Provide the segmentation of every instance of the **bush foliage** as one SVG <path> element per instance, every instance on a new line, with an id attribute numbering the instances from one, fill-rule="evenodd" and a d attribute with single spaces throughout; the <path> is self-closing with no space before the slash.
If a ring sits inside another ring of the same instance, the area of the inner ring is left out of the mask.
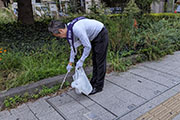
<path id="1" fill-rule="evenodd" d="M 0 62 L 0 90 L 8 89 L 11 88 L 37 81 L 41 79 L 56 75 L 65 73 L 70 51 L 68 44 L 65 39 L 58 39 L 54 37 L 48 32 L 47 27 L 50 20 L 45 20 L 41 21 L 36 21 L 35 25 L 27 26 L 14 22 L 4 24 L 0 24 L 0 46 L 7 50 L 7 52 L 0 55 L 2 59 Z M 143 57 L 138 56 L 136 61 L 140 62 L 144 60 L 156 60 L 166 55 L 167 54 L 171 54 L 172 52 L 180 49 L 180 38 L 179 34 L 180 32 L 179 15 L 175 14 L 146 14 L 140 17 L 136 17 L 138 28 L 134 27 L 134 19 L 125 14 L 121 15 L 108 15 L 110 16 L 102 15 L 88 15 L 85 17 L 96 19 L 104 23 L 109 32 L 110 44 L 109 42 L 108 62 L 111 63 L 112 70 L 125 71 L 129 65 L 135 64 L 129 59 L 124 61 L 124 57 L 135 55 L 142 55 Z M 70 21 L 77 16 L 70 16 L 72 17 L 60 18 L 66 23 Z M 85 63 L 90 62 L 88 57 Z M 82 49 L 78 51 L 82 54 Z"/>

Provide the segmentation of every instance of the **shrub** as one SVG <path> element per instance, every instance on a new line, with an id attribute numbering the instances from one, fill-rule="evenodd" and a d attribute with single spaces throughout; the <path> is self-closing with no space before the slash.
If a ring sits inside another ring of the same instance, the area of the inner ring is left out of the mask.
<path id="1" fill-rule="evenodd" d="M 0 90 L 7 89 L 15 87 L 37 81 L 42 79 L 60 74 L 67 72 L 65 68 L 68 62 L 69 55 L 69 51 L 68 43 L 63 39 L 58 39 L 54 37 L 48 32 L 47 27 L 50 19 L 41 21 L 36 21 L 34 25 L 29 26 L 23 25 L 19 23 L 14 22 L 5 24 L 0 24 L 0 44 L 3 48 L 8 49 L 6 53 L 1 55 L 2 59 L 0 62 Z M 137 18 L 138 28 L 133 27 L 133 19 L 125 14 L 122 14 L 113 16 L 99 15 L 90 14 L 85 17 L 96 19 L 104 23 L 109 32 L 109 36 L 110 40 L 109 45 L 109 49 L 108 60 L 113 66 L 115 70 L 125 71 L 130 65 L 134 64 L 129 58 L 127 61 L 122 58 L 127 57 L 134 55 L 143 55 L 143 58 L 137 57 L 138 61 L 147 60 L 155 60 L 167 54 L 170 54 L 174 51 L 180 49 L 179 34 L 179 30 L 180 26 L 179 22 L 179 15 L 175 16 L 175 14 L 147 14 L 142 18 Z M 77 17 L 76 14 L 75 16 L 62 18 L 61 19 L 66 23 Z M 77 51 L 82 55 L 82 47 Z M 89 61 L 90 57 L 86 61 L 87 64 L 92 63 Z M 80 55 L 77 57 L 80 58 Z"/>
<path id="2" fill-rule="evenodd" d="M 1 8 L 0 11 L 0 24 L 3 23 L 7 23 L 12 22 L 16 20 L 16 16 L 14 15 L 12 11 L 6 8 Z"/>

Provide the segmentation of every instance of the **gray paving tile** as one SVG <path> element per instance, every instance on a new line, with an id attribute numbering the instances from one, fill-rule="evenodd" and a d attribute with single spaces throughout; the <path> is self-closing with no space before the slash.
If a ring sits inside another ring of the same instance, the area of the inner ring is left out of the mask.
<path id="1" fill-rule="evenodd" d="M 53 112 L 48 113 L 44 115 L 38 117 L 39 120 L 64 120 L 62 116 L 57 113 L 58 112 L 53 111 Z"/>
<path id="2" fill-rule="evenodd" d="M 0 120 L 15 120 L 20 119 L 16 116 L 12 115 L 5 117 L 2 119 Z M 21 120 L 22 120 L 22 119 L 21 118 Z M 27 119 L 26 118 L 26 120 L 27 120 Z M 35 118 L 35 120 L 36 120 L 36 119 Z"/>
<path id="3" fill-rule="evenodd" d="M 174 90 L 177 92 L 180 92 L 180 84 L 172 88 Z"/>
<path id="4" fill-rule="evenodd" d="M 91 97 L 93 100 L 97 102 L 110 111 L 118 116 L 121 115 L 125 114 L 125 113 L 130 111 L 134 109 L 141 104 L 145 102 L 145 100 L 144 99 L 137 96 L 129 92 L 124 90 L 125 91 L 120 91 L 113 96 L 105 97 L 107 98 L 98 99 L 95 97 Z"/>
<path id="5" fill-rule="evenodd" d="M 115 119 L 118 120 L 136 120 L 136 118 L 137 118 L 142 115 L 140 114 L 142 113 L 136 112 L 138 111 L 134 111 L 121 118 Z"/>
<path id="6" fill-rule="evenodd" d="M 90 95 L 89 97 L 95 100 L 100 101 L 102 99 L 106 99 L 107 98 L 115 95 L 119 92 L 125 90 L 121 88 L 116 85 L 113 84 L 108 81 L 105 81 L 104 87 L 102 92 L 98 93 L 94 95 Z"/>
<path id="7" fill-rule="evenodd" d="M 125 91 L 122 91 L 116 94 L 115 96 L 119 99 L 121 100 L 128 105 L 129 106 L 127 106 L 129 110 L 130 110 L 134 109 L 132 108 L 134 104 L 134 107 L 138 106 L 145 102 L 146 102 L 146 100 L 133 94 L 129 92 L 124 90 Z"/>
<path id="8" fill-rule="evenodd" d="M 118 119 L 121 120 L 134 120 L 141 116 L 142 115 L 155 107 L 155 105 L 153 103 L 149 102 L 148 102 L 143 105 L 134 110 L 126 115 Z"/>
<path id="9" fill-rule="evenodd" d="M 174 76 L 180 77 L 180 72 L 175 69 L 173 70 L 168 71 L 168 73 Z M 178 78 L 178 80 L 179 80 L 179 79 Z"/>
<path id="10" fill-rule="evenodd" d="M 173 120 L 180 120 L 180 114 L 177 115 L 177 116 L 172 119 Z"/>
<path id="11" fill-rule="evenodd" d="M 118 85 L 119 86 L 128 90 L 131 91 L 131 92 L 143 97 L 143 98 L 150 99 L 158 95 L 168 89 L 168 88 L 152 81 L 147 80 L 143 78 L 132 74 L 128 72 L 127 72 L 123 74 L 122 74 L 119 76 L 113 76 L 108 78 L 108 80 Z"/>
<path id="12" fill-rule="evenodd" d="M 47 100 L 49 101 L 55 105 L 58 106 L 64 105 L 70 102 L 74 101 L 74 99 L 68 95 L 66 94 L 61 94 L 61 95 L 53 97 Z"/>
<path id="13" fill-rule="evenodd" d="M 56 111 L 52 108 L 52 106 L 47 103 L 44 99 L 40 99 L 34 102 L 30 102 L 26 104 L 29 106 L 29 107 L 37 117 L 40 117 L 49 113 L 54 112 Z"/>
<path id="14" fill-rule="evenodd" d="M 172 89 L 169 90 L 162 94 L 156 97 L 149 102 L 153 103 L 154 105 L 158 105 L 162 103 L 168 99 L 178 93 Z"/>
<path id="15" fill-rule="evenodd" d="M 169 98 L 168 96 L 160 95 L 151 100 L 152 103 L 156 105 L 158 105 L 165 101 Z"/>
<path id="16" fill-rule="evenodd" d="M 5 110 L 3 111 L 1 111 L 0 114 L 0 120 L 11 115 L 9 111 Z"/>
<path id="17" fill-rule="evenodd" d="M 141 66 L 138 66 L 136 69 L 132 69 L 128 71 L 138 75 L 150 80 L 161 84 L 169 87 L 169 88 L 177 84 L 178 83 L 180 83 L 179 79 L 176 77 L 171 76 L 161 72 L 155 71 L 151 69 L 146 68 Z"/>
<path id="18" fill-rule="evenodd" d="M 75 93 L 75 92 L 76 91 L 72 90 L 66 93 L 68 94 L 68 95 L 72 97 L 77 101 L 82 104 L 82 105 L 86 107 L 91 105 L 95 103 L 94 102 L 86 96 L 81 94 L 80 95 Z"/>
<path id="19" fill-rule="evenodd" d="M 80 104 L 76 101 L 72 101 L 68 103 L 60 106 L 56 106 L 58 110 L 59 109 L 64 115 L 69 116 L 71 114 L 72 114 L 85 108 L 84 106 Z"/>
<path id="20" fill-rule="evenodd" d="M 162 94 L 164 96 L 168 97 L 169 98 L 175 95 L 176 94 L 178 93 L 174 90 L 172 89 L 171 89 L 167 91 Z"/>
<path id="21" fill-rule="evenodd" d="M 0 120 L 39 120 L 32 114 L 34 113 L 30 112 L 24 111 L 26 112 L 22 112 L 14 114 L 1 118 Z"/>
<path id="22" fill-rule="evenodd" d="M 177 69 L 178 69 L 180 65 L 177 59 L 180 59 L 180 58 L 173 58 L 175 59 L 171 58 L 167 58 L 170 59 L 170 60 L 165 59 L 165 60 L 157 62 L 150 62 L 142 63 L 141 65 L 145 66 L 146 67 L 154 69 L 160 71 L 170 74 L 174 76 L 180 77 L 180 74 L 178 74 Z M 167 63 L 166 64 L 162 64 L 163 61 Z"/>
<path id="23" fill-rule="evenodd" d="M 139 86 L 133 85 L 135 86 L 132 86 L 128 89 L 131 91 L 132 91 L 142 97 L 146 99 L 147 100 L 148 100 L 158 95 L 155 93 L 156 92 L 150 89 L 144 88 L 143 86 Z"/>
<path id="24" fill-rule="evenodd" d="M 23 104 L 14 109 L 11 109 L 10 112 L 12 115 L 13 116 L 20 120 L 32 120 L 36 119 L 35 115 L 33 114 L 27 106 L 26 104 Z"/>
<path id="25" fill-rule="evenodd" d="M 160 59 L 160 60 L 152 62 L 150 61 L 141 63 L 137 66 L 141 65 L 144 66 L 146 66 L 154 68 L 161 68 L 162 66 L 162 69 L 165 65 L 166 67 L 166 63 L 167 64 L 170 62 L 163 59 Z"/>
<path id="26" fill-rule="evenodd" d="M 95 118 L 98 120 L 111 120 L 115 118 L 116 117 L 109 112 L 100 106 L 96 104 L 93 105 L 89 106 L 88 109 L 89 109 L 91 114 L 95 114 L 93 115 L 98 117 Z"/>
<path id="27" fill-rule="evenodd" d="M 30 110 L 26 104 L 23 104 L 21 105 L 16 108 L 10 110 L 11 115 L 12 114 L 15 114 L 20 113 L 25 111 L 30 112 Z"/>
<path id="28" fill-rule="evenodd" d="M 89 114 L 89 110 L 88 110 L 85 108 L 82 109 L 67 116 L 68 119 L 71 120 L 87 120 L 87 117 L 85 116 L 88 112 Z"/>

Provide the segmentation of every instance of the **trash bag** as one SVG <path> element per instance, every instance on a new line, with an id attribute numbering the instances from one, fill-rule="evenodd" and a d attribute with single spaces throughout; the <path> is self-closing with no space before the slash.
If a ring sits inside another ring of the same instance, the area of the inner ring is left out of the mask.
<path id="1" fill-rule="evenodd" d="M 75 70 L 75 74 L 73 76 L 73 80 L 75 80 L 71 83 L 71 87 L 74 88 L 75 88 L 75 92 L 78 94 L 84 93 L 86 95 L 90 95 L 88 94 L 92 91 L 92 87 L 85 73 L 83 68 L 80 68 Z"/>

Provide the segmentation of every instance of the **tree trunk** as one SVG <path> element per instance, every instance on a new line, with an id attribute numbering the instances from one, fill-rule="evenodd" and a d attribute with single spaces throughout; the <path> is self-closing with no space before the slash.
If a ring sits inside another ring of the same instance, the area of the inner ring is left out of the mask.
<path id="1" fill-rule="evenodd" d="M 34 22 L 33 13 L 31 0 L 19 0 L 17 1 L 18 3 L 18 21 L 22 22 L 24 24 L 33 24 Z"/>

